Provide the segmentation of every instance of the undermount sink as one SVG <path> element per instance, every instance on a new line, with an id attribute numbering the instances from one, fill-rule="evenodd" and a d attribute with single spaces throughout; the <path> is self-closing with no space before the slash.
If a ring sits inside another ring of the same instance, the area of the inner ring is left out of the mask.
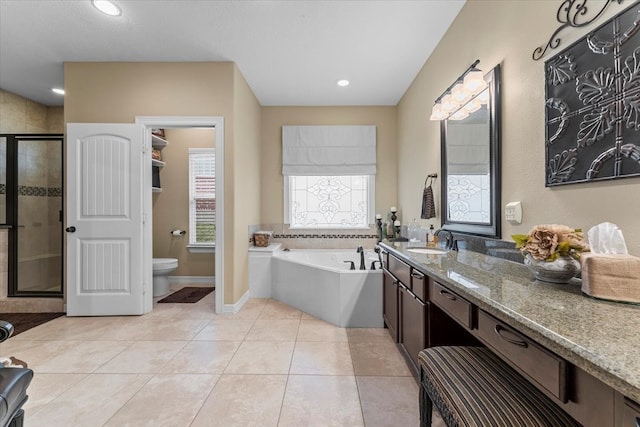
<path id="1" fill-rule="evenodd" d="M 435 255 L 439 255 L 446 254 L 446 251 L 441 250 L 437 249 L 423 248 L 410 248 L 406 251 L 422 254 L 425 254 L 430 255 L 428 254 Z"/>

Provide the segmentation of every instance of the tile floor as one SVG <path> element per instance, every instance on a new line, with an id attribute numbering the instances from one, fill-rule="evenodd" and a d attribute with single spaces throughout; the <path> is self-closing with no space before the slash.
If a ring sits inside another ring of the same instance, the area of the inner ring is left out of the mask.
<path id="1" fill-rule="evenodd" d="M 195 304 L 155 304 L 152 313 L 137 317 L 59 318 L 9 339 L 0 349 L 2 354 L 27 361 L 35 373 L 25 410 L 25 425 L 30 427 L 151 426 L 324 426 L 419 426 L 418 388 L 403 359 L 385 329 L 343 329 L 324 322 L 274 300 L 252 299 L 235 316 L 213 314 L 214 293 Z"/>

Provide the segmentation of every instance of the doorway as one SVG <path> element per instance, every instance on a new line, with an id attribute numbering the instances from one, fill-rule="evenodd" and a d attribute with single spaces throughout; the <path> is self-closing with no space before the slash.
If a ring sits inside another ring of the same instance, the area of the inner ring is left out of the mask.
<path id="1" fill-rule="evenodd" d="M 151 147 L 151 130 L 155 128 L 212 128 L 215 132 L 215 166 L 216 186 L 219 190 L 216 194 L 216 210 L 217 214 L 215 220 L 216 225 L 215 246 L 215 313 L 222 313 L 224 308 L 224 195 L 224 118 L 217 116 L 201 116 L 193 117 L 171 116 L 136 117 L 135 123 L 145 125 L 145 147 Z M 143 261 L 150 267 L 145 269 L 145 283 L 150 288 L 152 281 L 153 237 L 153 230 L 152 221 L 145 221 L 143 233 L 144 246 Z M 152 193 L 152 170 L 151 161 L 152 153 L 149 148 L 144 155 L 148 157 L 144 163 L 144 207 L 147 217 L 151 217 L 153 208 Z M 144 312 L 150 311 L 153 305 L 152 292 L 148 287 L 145 293 Z"/>
<path id="2" fill-rule="evenodd" d="M 62 252 L 63 232 L 62 228 L 63 208 L 63 134 L 2 134 L 0 140 L 0 222 L 8 231 L 8 281 L 7 296 L 12 297 L 50 297 L 61 298 L 63 294 L 63 259 Z"/>

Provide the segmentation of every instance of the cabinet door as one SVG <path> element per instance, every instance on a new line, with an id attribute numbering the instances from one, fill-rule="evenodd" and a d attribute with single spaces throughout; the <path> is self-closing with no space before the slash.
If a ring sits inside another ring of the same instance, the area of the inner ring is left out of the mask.
<path id="1" fill-rule="evenodd" d="M 400 299 L 400 304 L 402 308 L 401 315 L 401 322 L 402 326 L 401 333 L 401 343 L 405 350 L 417 369 L 418 365 L 418 353 L 426 347 L 427 339 L 427 305 L 421 301 L 405 287 L 400 285 L 399 289 Z"/>
<path id="2" fill-rule="evenodd" d="M 624 398 L 624 409 L 623 420 L 622 427 L 636 427 L 640 426 L 640 406 L 631 400 Z"/>
<path id="3" fill-rule="evenodd" d="M 398 342 L 399 336 L 399 320 L 398 316 L 399 310 L 398 303 L 399 305 L 398 294 L 398 282 L 385 270 L 383 274 L 383 315 L 384 321 L 394 342 Z"/>

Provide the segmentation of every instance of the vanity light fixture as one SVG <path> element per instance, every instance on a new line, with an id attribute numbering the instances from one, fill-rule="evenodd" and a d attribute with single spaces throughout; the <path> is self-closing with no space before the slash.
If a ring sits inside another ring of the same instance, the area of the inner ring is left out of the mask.
<path id="1" fill-rule="evenodd" d="M 93 6 L 103 13 L 110 16 L 121 16 L 121 10 L 116 4 L 111 1 L 107 0 L 92 0 Z"/>
<path id="2" fill-rule="evenodd" d="M 461 120 L 467 117 L 471 113 L 476 111 L 480 108 L 482 104 L 488 102 L 488 96 L 483 96 L 487 85 L 481 70 L 476 68 L 480 61 L 476 60 L 444 93 L 437 98 L 432 109 L 430 120 L 438 121 L 450 118 L 453 120 Z"/>
<path id="3" fill-rule="evenodd" d="M 349 86 L 350 84 L 349 80 L 343 79 L 339 80 L 336 83 L 338 86 L 343 87 Z"/>
<path id="4" fill-rule="evenodd" d="M 64 89 L 60 88 L 52 88 L 52 91 L 57 94 L 60 95 L 64 95 L 65 93 Z"/>

